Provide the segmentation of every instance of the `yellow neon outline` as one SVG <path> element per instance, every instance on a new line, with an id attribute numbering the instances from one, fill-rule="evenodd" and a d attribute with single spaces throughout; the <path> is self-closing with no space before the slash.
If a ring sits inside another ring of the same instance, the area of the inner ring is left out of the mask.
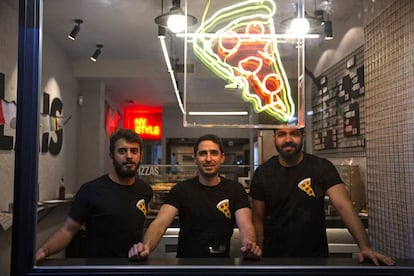
<path id="1" fill-rule="evenodd" d="M 286 73 L 283 67 L 277 47 L 277 40 L 274 35 L 275 33 L 273 21 L 273 16 L 277 10 L 274 2 L 270 0 L 248 0 L 227 7 L 218 11 L 205 21 L 206 9 L 203 15 L 203 21 L 200 27 L 195 31 L 193 39 L 193 50 L 197 58 L 216 75 L 232 86 L 240 87 L 244 101 L 252 103 L 255 112 L 265 112 L 284 122 L 289 122 L 295 113 L 295 105 L 292 99 L 291 90 Z M 242 47 L 244 43 L 253 43 L 263 48 L 250 56 L 239 60 L 237 66 L 227 63 Z M 268 95 L 268 103 L 264 103 L 257 91 L 251 91 L 248 79 L 261 89 L 259 93 Z M 266 81 L 273 78 L 279 82 L 280 87 L 273 92 L 266 88 Z M 243 62 L 253 62 L 260 65 L 253 71 L 249 71 L 242 68 Z M 269 71 L 269 67 L 264 67 L 263 63 L 264 59 L 266 64 L 270 63 L 271 72 L 260 81 L 259 74 L 261 69 L 265 68 L 264 71 Z M 225 48 L 224 42 L 231 42 L 230 39 L 236 42 L 234 48 Z M 251 28 L 261 31 L 254 34 L 248 33 Z M 226 55 L 221 57 L 217 52 L 216 47 Z M 266 34 L 267 27 L 271 35 Z M 213 34 L 208 32 L 214 30 Z M 244 32 L 239 31 L 244 28 Z"/>

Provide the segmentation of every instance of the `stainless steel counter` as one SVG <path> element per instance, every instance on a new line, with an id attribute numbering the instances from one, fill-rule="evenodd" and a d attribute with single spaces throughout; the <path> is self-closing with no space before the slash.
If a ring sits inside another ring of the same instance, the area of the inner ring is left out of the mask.
<path id="1" fill-rule="evenodd" d="M 359 249 L 353 238 L 347 229 L 343 225 L 339 217 L 329 217 L 329 221 L 327 218 L 327 234 L 330 257 L 337 257 L 356 258 L 359 251 Z M 176 254 L 178 240 L 179 224 L 178 219 L 175 219 L 164 235 L 156 249 L 150 255 L 156 258 L 175 258 Z M 73 258 L 84 257 L 82 251 L 85 234 L 79 233 L 66 250 L 66 256 Z M 230 257 L 236 258 L 240 256 L 239 250 L 241 245 L 239 234 L 239 230 L 235 228 L 232 236 L 231 243 Z M 154 217 L 149 217 L 147 221 L 147 225 L 152 221 Z"/>
<path id="2" fill-rule="evenodd" d="M 397 260 L 396 266 L 376 266 L 371 263 L 364 263 L 360 264 L 356 259 L 346 258 L 298 258 L 294 259 L 276 258 L 263 258 L 257 261 L 245 260 L 238 258 L 200 258 L 188 259 L 166 258 L 156 258 L 152 257 L 145 261 L 130 261 L 126 259 L 49 259 L 39 266 L 34 267 L 30 275 L 103 275 L 107 276 L 112 275 L 277 275 L 352 275 L 414 275 L 414 260 Z"/>
<path id="3" fill-rule="evenodd" d="M 327 233 L 329 250 L 331 257 L 341 257 L 356 258 L 359 249 L 353 238 L 347 229 L 343 228 L 328 228 Z M 168 228 L 165 234 L 157 247 L 150 255 L 156 258 L 176 257 L 176 248 L 178 240 L 178 236 L 179 228 Z M 232 236 L 231 243 L 230 257 L 236 258 L 240 256 L 239 250 L 241 245 L 239 233 L 239 229 L 235 228 Z"/>

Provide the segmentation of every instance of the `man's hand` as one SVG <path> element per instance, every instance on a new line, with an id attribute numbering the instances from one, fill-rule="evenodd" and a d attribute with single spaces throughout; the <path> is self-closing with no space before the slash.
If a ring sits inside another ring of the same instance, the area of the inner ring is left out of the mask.
<path id="1" fill-rule="evenodd" d="M 129 251 L 128 254 L 128 258 L 131 260 L 139 260 L 137 261 L 145 260 L 148 258 L 149 254 L 149 250 L 148 246 L 144 245 L 144 244 L 140 242 L 138 243 L 133 245 Z"/>
<path id="2" fill-rule="evenodd" d="M 361 251 L 359 255 L 359 260 L 361 263 L 365 261 L 366 259 L 370 260 L 376 265 L 380 265 L 381 263 L 387 265 L 395 265 L 395 261 L 389 257 L 381 254 L 369 248 L 370 249 L 366 249 L 362 250 Z"/>
<path id="3" fill-rule="evenodd" d="M 48 251 L 50 251 L 46 248 L 44 248 L 42 247 L 38 249 L 36 253 L 36 263 L 39 263 L 44 261 L 48 255 Z"/>
<path id="4" fill-rule="evenodd" d="M 246 245 L 245 245 L 240 248 L 240 251 L 242 255 L 245 259 L 259 260 L 261 258 L 262 252 L 261 248 L 255 243 L 250 243 Z"/>

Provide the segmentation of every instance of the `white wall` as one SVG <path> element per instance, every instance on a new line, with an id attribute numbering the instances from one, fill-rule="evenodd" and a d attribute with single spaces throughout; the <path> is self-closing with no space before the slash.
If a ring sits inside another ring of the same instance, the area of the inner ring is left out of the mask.
<path id="1" fill-rule="evenodd" d="M 79 110 L 79 118 L 77 144 L 78 142 L 78 157 L 77 166 L 78 170 L 77 181 L 80 185 L 101 175 L 105 172 L 105 160 L 108 159 L 108 152 L 105 142 L 107 139 L 104 129 L 104 108 L 105 96 L 104 87 L 102 83 L 98 81 L 89 81 L 81 80 L 79 83 L 79 95 L 83 95 L 83 103 Z"/>
<path id="2" fill-rule="evenodd" d="M 77 136 L 78 130 L 77 81 L 72 77 L 71 65 L 70 61 L 54 42 L 44 35 L 43 40 L 42 76 L 41 91 L 50 95 L 50 102 L 55 98 L 59 98 L 63 103 L 63 107 L 61 116 L 67 121 L 63 128 L 63 145 L 59 155 L 53 155 L 49 153 L 39 153 L 39 201 L 57 198 L 58 192 L 58 187 L 63 177 L 67 195 L 73 195 L 78 189 L 76 161 L 78 149 Z M 54 132 L 49 132 L 51 139 L 58 141 Z M 40 103 L 41 107 L 40 112 L 42 113 L 42 108 L 43 104 L 41 99 Z"/>

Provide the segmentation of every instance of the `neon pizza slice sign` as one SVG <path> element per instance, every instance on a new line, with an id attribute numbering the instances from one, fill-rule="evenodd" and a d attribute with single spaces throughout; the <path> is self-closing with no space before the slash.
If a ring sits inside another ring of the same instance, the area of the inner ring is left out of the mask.
<path id="1" fill-rule="evenodd" d="M 226 7 L 220 10 L 203 22 L 195 32 L 193 38 L 193 50 L 197 58 L 216 75 L 227 83 L 227 87 L 235 87 L 240 88 L 244 101 L 252 103 L 256 113 L 266 112 L 277 120 L 288 124 L 295 115 L 295 106 L 287 76 L 282 64 L 278 50 L 273 19 L 276 9 L 275 2 L 268 0 L 250 0 Z"/>

